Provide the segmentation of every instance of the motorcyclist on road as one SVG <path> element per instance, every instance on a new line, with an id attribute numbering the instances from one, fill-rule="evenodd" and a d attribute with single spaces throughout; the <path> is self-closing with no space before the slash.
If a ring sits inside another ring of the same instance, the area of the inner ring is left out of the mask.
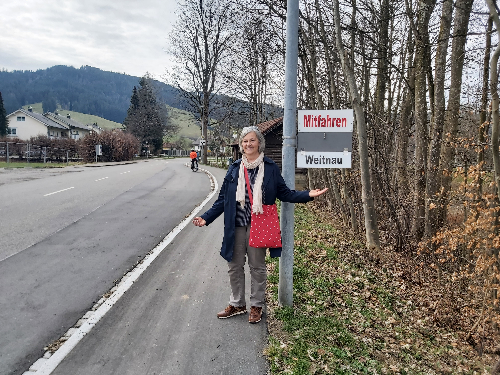
<path id="1" fill-rule="evenodd" d="M 194 167 L 195 160 L 197 163 L 197 152 L 196 154 L 195 150 L 191 150 L 190 154 L 191 162 L 191 169 L 195 168 Z"/>

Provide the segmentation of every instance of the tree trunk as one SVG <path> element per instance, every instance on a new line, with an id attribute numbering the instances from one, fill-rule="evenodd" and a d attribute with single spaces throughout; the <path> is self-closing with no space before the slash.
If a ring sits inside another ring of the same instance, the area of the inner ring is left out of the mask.
<path id="1" fill-rule="evenodd" d="M 446 62 L 449 38 L 452 20 L 453 4 L 453 0 L 445 0 L 443 3 L 440 31 L 435 61 L 434 102 L 434 113 L 432 119 L 431 129 L 430 146 L 427 173 L 427 198 L 425 216 L 425 221 L 426 225 L 425 230 L 426 238 L 431 239 L 436 233 L 438 229 L 438 210 L 436 208 L 439 204 L 440 200 L 438 196 L 440 187 L 439 164 L 439 160 L 444 122 L 446 105 L 445 100 L 445 88 Z"/>
<path id="2" fill-rule="evenodd" d="M 497 47 L 492 56 L 490 64 L 490 83 L 492 103 L 491 102 L 492 122 L 492 151 L 493 157 L 496 188 L 495 205 L 499 207 L 500 187 L 500 166 L 499 143 L 499 137 L 500 133 L 499 128 L 499 105 L 498 82 L 498 62 L 500 54 L 500 47 Z M 489 10 L 497 31 L 497 33 L 500 37 L 500 20 L 496 4 L 491 0 L 486 0 Z M 498 298 L 498 291 L 496 288 L 491 291 L 491 297 L 497 313 L 498 311 L 498 305 L 495 300 Z M 497 264 L 499 260 L 499 250 L 494 247 L 489 255 L 493 255 Z M 495 218 L 495 234 L 498 235 L 499 214 L 497 210 Z M 494 275 L 491 284 L 498 285 L 498 280 L 497 275 Z M 498 330 L 496 323 L 494 327 Z M 490 267 L 490 274 L 493 267 Z"/>
<path id="3" fill-rule="evenodd" d="M 335 50 L 330 48 L 330 44 L 327 35 L 323 19 L 323 13 L 321 10 L 318 0 L 315 0 L 316 10 L 319 20 L 320 27 L 319 29 L 320 35 L 320 39 L 324 47 L 325 58 L 328 77 L 329 96 L 328 109 L 340 109 L 337 86 L 335 79 L 335 72 L 333 60 L 335 59 Z"/>
<path id="4" fill-rule="evenodd" d="M 424 233 L 425 215 L 425 199 L 428 138 L 427 90 L 426 83 L 427 73 L 428 69 L 427 65 L 428 59 L 426 55 L 429 49 L 426 43 L 428 39 L 428 29 L 430 17 L 435 6 L 437 0 L 426 0 L 419 3 L 415 41 L 415 179 L 414 202 L 414 218 L 412 230 L 412 234 L 417 241 L 421 239 Z"/>
<path id="5" fill-rule="evenodd" d="M 202 124 L 202 137 L 205 141 L 205 144 L 202 146 L 203 148 L 202 163 L 206 165 L 207 163 L 208 138 L 208 134 L 207 132 L 208 126 L 209 100 L 208 93 L 204 95 L 203 101 Z"/>
<path id="6" fill-rule="evenodd" d="M 397 145 L 396 154 L 396 183 L 397 189 L 401 192 L 400 196 L 406 196 L 408 192 L 408 165 L 407 161 L 408 157 L 408 152 L 409 134 L 412 121 L 411 120 L 414 97 L 414 86 L 415 78 L 413 66 L 414 55 L 412 27 L 410 28 L 408 36 L 407 48 L 408 71 L 407 86 L 403 98 L 401 112 L 401 123 L 400 128 L 397 134 L 396 145 Z"/>
<path id="7" fill-rule="evenodd" d="M 354 232 L 357 233 L 358 231 L 358 225 L 355 208 L 352 200 L 350 194 L 350 188 L 348 188 L 348 184 L 350 185 L 348 181 L 347 182 L 348 176 L 346 175 L 350 172 L 345 170 L 347 169 L 342 169 L 341 171 L 342 177 L 343 193 L 345 197 L 347 204 L 349 208 L 351 219 L 351 226 Z"/>
<path id="8" fill-rule="evenodd" d="M 341 37 L 341 30 L 339 8 L 339 4 L 338 0 L 333 0 L 336 40 L 336 44 L 340 59 L 343 72 L 348 82 L 352 103 L 354 108 L 357 127 L 360 162 L 360 168 L 362 187 L 362 199 L 365 221 L 365 229 L 367 244 L 367 248 L 380 252 L 380 245 L 379 234 L 370 177 L 367 142 L 367 137 L 365 119 L 353 70 L 345 61 L 345 55 Z"/>
<path id="9" fill-rule="evenodd" d="M 456 15 L 454 19 L 454 26 L 451 59 L 453 63 L 451 66 L 451 79 L 448 103 L 445 119 L 443 132 L 447 138 L 442 145 L 440 155 L 440 164 L 441 186 L 443 197 L 443 202 L 437 206 L 439 218 L 438 226 L 443 226 L 445 219 L 449 192 L 451 188 L 452 175 L 454 166 L 455 148 L 452 142 L 456 139 L 460 112 L 460 100 L 462 84 L 462 79 L 465 51 L 465 46 L 470 16 L 473 0 L 457 0 L 456 5 Z"/>
<path id="10" fill-rule="evenodd" d="M 380 33 L 378 47 L 377 80 L 375 96 L 375 111 L 379 118 L 383 118 L 385 103 L 385 99 L 387 88 L 388 74 L 387 76 L 388 64 L 389 28 L 389 0 L 382 0 L 379 22 L 379 31 Z"/>
<path id="11" fill-rule="evenodd" d="M 490 15 L 488 22 L 486 36 L 485 51 L 483 69 L 483 78 L 482 93 L 480 115 L 480 122 L 478 132 L 478 137 L 479 149 L 477 161 L 479 170 L 483 170 L 484 158 L 484 154 L 487 131 L 488 127 L 487 122 L 488 89 L 489 79 L 489 72 L 490 74 L 489 66 L 491 51 L 491 38 L 493 19 Z M 480 173 L 478 179 L 478 195 L 475 202 L 479 202 L 482 198 L 483 179 Z"/>
<path id="12" fill-rule="evenodd" d="M 500 54 L 500 47 L 497 47 L 492 56 L 490 64 L 490 87 L 491 93 L 492 131 L 492 149 L 494 168 L 497 196 L 500 196 L 500 165 L 499 142 L 499 105 L 498 82 L 498 62 Z M 491 0 L 486 0 L 488 6 L 499 35 L 500 35 L 500 20 L 495 3 Z"/>

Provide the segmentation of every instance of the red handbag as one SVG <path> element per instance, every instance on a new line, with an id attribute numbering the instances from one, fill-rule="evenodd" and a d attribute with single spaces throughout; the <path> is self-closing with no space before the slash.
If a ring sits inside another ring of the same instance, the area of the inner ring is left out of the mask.
<path id="1" fill-rule="evenodd" d="M 281 248 L 282 246 L 280 226 L 276 204 L 271 205 L 263 205 L 263 213 L 259 214 L 251 212 L 251 224 L 249 242 L 249 246 L 257 248 Z M 250 188 L 250 184 L 247 169 L 244 167 L 246 182 L 251 206 L 253 206 L 253 196 Z"/>

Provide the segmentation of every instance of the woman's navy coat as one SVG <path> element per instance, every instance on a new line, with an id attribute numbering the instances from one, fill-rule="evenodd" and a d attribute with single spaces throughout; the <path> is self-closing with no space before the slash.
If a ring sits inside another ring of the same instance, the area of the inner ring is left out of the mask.
<path id="1" fill-rule="evenodd" d="M 224 212 L 224 236 L 220 255 L 229 262 L 232 260 L 235 237 L 236 197 L 236 192 L 241 158 L 231 165 L 224 179 L 218 198 L 210 209 L 201 216 L 206 222 L 207 226 Z M 281 201 L 293 203 L 305 203 L 313 200 L 309 195 L 309 191 L 300 191 L 290 190 L 286 185 L 279 168 L 270 158 L 264 156 L 263 204 L 268 205 L 274 204 L 277 198 Z M 281 255 L 281 248 L 277 249 L 271 249 L 271 256 L 275 257 Z"/>

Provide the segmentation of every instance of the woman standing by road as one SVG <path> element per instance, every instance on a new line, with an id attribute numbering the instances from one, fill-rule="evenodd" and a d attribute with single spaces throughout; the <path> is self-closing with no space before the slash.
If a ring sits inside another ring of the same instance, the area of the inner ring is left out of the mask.
<path id="1" fill-rule="evenodd" d="M 258 323 L 261 319 L 264 304 L 267 275 L 265 260 L 266 248 L 254 248 L 249 245 L 251 218 L 252 212 L 261 214 L 263 205 L 271 205 L 275 203 L 276 198 L 286 202 L 295 203 L 303 203 L 308 202 L 327 191 L 318 189 L 298 192 L 290 189 L 285 184 L 278 166 L 270 159 L 264 156 L 265 141 L 263 136 L 256 126 L 243 128 L 239 140 L 240 150 L 243 156 L 240 160 L 235 161 L 230 167 L 224 179 L 218 198 L 210 209 L 202 215 L 193 219 L 193 224 L 200 227 L 211 223 L 224 212 L 224 237 L 220 254 L 228 262 L 231 293 L 228 307 L 217 314 L 218 318 L 228 318 L 235 315 L 246 313 L 245 284 L 244 268 L 246 257 L 248 257 L 251 279 L 250 312 L 249 323 Z M 253 197 L 253 204 L 251 204 L 245 174 L 245 168 L 247 172 Z M 270 249 L 271 257 L 281 256 L 281 248 Z"/>

